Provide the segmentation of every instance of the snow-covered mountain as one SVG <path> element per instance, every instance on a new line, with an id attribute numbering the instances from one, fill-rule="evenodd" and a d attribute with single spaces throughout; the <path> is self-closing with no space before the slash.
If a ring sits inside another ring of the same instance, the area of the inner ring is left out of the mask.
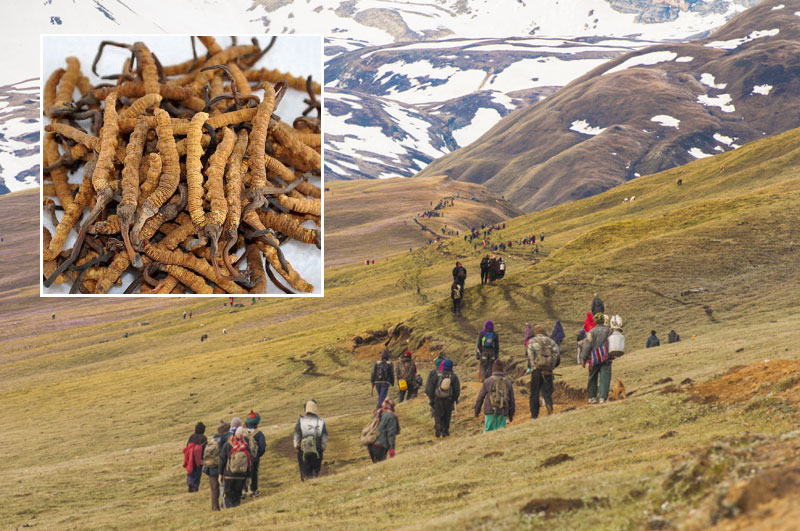
<path id="1" fill-rule="evenodd" d="M 742 144 L 800 126 L 800 0 L 766 0 L 704 38 L 683 43 L 664 43 L 618 57 L 567 85 L 551 96 L 505 117 L 473 144 L 434 161 L 418 175 L 425 176 L 445 175 L 455 179 L 482 184 L 526 211 L 594 195 L 635 177 L 669 169 L 703 157 L 735 149 Z"/>
<path id="2" fill-rule="evenodd" d="M 399 62 L 403 50 L 377 51 L 373 61 L 381 60 L 386 78 L 373 80 L 386 88 L 372 104 L 385 110 L 377 125 L 347 115 L 347 106 L 353 103 L 370 106 L 363 94 L 361 103 L 339 98 L 340 94 L 356 91 L 347 78 L 341 79 L 330 95 L 336 114 L 331 115 L 332 148 L 347 149 L 343 139 L 357 152 L 356 139 L 372 133 L 363 127 L 401 127 L 390 135 L 412 149 L 393 159 L 377 157 L 384 166 L 341 169 L 329 168 L 331 176 L 343 177 L 351 169 L 358 176 L 407 174 L 458 145 L 466 145 L 513 107 L 532 102 L 587 70 L 589 57 L 567 63 L 565 52 L 555 59 L 547 59 L 545 52 L 519 48 L 548 47 L 513 36 L 563 36 L 567 47 L 597 43 L 579 40 L 599 36 L 627 50 L 641 46 L 640 42 L 688 38 L 708 31 L 759 0 L 415 0 L 169 0 L 46 0 L 28 3 L 14 12 L 14 22 L 5 26 L 0 41 L 7 53 L 0 79 L 7 100 L 23 101 L 12 105 L 28 109 L 0 112 L 0 163 L 3 167 L 1 191 L 38 185 L 37 145 L 21 146 L 37 132 L 38 100 L 30 90 L 17 94 L 16 82 L 39 75 L 39 33 L 82 33 L 89 27 L 93 33 L 119 34 L 182 33 L 235 34 L 284 33 L 320 33 L 330 36 L 328 63 L 345 63 L 342 53 L 363 47 L 462 37 L 492 37 L 474 45 L 487 60 L 508 56 L 501 71 L 492 74 L 486 65 L 467 69 L 468 56 L 464 55 L 448 69 L 445 55 L 432 64 L 429 81 L 419 82 L 427 54 L 405 49 L 407 60 L 418 54 L 412 65 Z M 440 95 L 463 81 L 470 91 L 457 91 L 450 98 Z M 406 68 L 407 87 L 403 87 L 398 71 L 389 76 L 391 68 Z M 408 131 L 398 117 L 408 113 L 416 120 Z M 362 53 L 350 56 L 354 62 L 371 63 Z M 556 71 L 568 66 L 569 70 L 556 82 Z M 21 161 L 8 160 L 9 153 L 21 154 Z M 530 84 L 510 82 L 519 75 Z M 604 49 L 605 59 L 613 57 L 611 49 Z M 337 160 L 341 166 L 347 161 L 345 153 Z M 532 65 L 537 72 L 529 76 L 526 72 Z M 490 46 L 509 47 L 491 52 Z M 25 119 L 13 118 L 24 113 Z"/>
<path id="3" fill-rule="evenodd" d="M 529 37 L 525 38 L 455 39 L 374 46 L 333 38 L 326 40 L 326 179 L 410 177 L 433 160 L 474 141 L 503 117 L 552 93 L 558 88 L 618 55 L 654 44 L 650 41 L 614 38 L 583 38 L 573 39 Z"/>
<path id="4" fill-rule="evenodd" d="M 0 86 L 0 194 L 37 186 L 39 182 L 39 79 L 29 79 L 15 84 Z"/>

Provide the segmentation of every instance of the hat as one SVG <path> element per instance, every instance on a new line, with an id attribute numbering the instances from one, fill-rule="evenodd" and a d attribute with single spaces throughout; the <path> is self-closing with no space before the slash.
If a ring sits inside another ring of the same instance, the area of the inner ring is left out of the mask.
<path id="1" fill-rule="evenodd" d="M 405 356 L 410 358 L 412 355 L 410 351 L 408 350 L 407 349 L 404 353 Z"/>
<path id="2" fill-rule="evenodd" d="M 656 335 L 656 331 L 655 330 L 651 330 L 651 335 Z"/>
<path id="3" fill-rule="evenodd" d="M 390 356 L 389 350 L 388 349 L 384 349 L 382 353 L 382 360 L 388 360 Z"/>
<path id="4" fill-rule="evenodd" d="M 442 370 L 452 370 L 453 366 L 453 362 L 449 359 L 445 359 L 443 363 L 442 364 Z"/>
<path id="5" fill-rule="evenodd" d="M 492 367 L 493 372 L 502 372 L 504 369 L 504 364 L 500 359 L 496 359 L 493 364 L 493 369 Z"/>
<path id="6" fill-rule="evenodd" d="M 240 418 L 238 417 L 233 417 L 230 423 L 232 429 L 233 428 L 240 427 L 242 426 L 242 422 Z"/>
<path id="7" fill-rule="evenodd" d="M 493 331 L 493 322 L 490 320 L 485 321 L 484 330 L 489 331 Z"/>
<path id="8" fill-rule="evenodd" d="M 198 422 L 195 427 L 195 433 L 198 434 L 203 434 L 205 431 L 205 426 L 202 422 Z"/>
<path id="9" fill-rule="evenodd" d="M 236 437 L 243 437 L 244 435 L 244 428 L 240 426 L 238 427 L 237 427 L 235 432 L 234 435 Z"/>
<path id="10" fill-rule="evenodd" d="M 256 413 L 252 410 L 251 410 L 245 421 L 248 426 L 257 426 L 260 422 L 261 419 L 260 414 Z"/>
<path id="11" fill-rule="evenodd" d="M 383 405 L 384 403 L 388 403 L 389 408 L 393 411 L 395 410 L 395 403 L 391 398 L 387 397 L 382 404 Z"/>
<path id="12" fill-rule="evenodd" d="M 595 324 L 598 325 L 604 323 L 604 319 L 605 317 L 603 313 L 599 312 L 595 314 L 594 313 L 593 317 Z"/>
<path id="13" fill-rule="evenodd" d="M 305 413 L 307 414 L 311 414 L 318 415 L 317 402 L 313 399 L 308 401 L 305 405 Z"/>

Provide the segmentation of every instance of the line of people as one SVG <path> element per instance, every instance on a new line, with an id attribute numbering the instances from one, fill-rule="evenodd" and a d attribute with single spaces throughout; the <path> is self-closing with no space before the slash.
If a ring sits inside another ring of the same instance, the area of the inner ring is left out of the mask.
<path id="1" fill-rule="evenodd" d="M 205 424 L 198 422 L 184 449 L 184 467 L 187 472 L 186 480 L 189 492 L 198 492 L 203 472 L 208 476 L 211 499 L 212 511 L 239 506 L 249 493 L 252 498 L 259 496 L 259 467 L 261 459 L 266 451 L 266 437 L 258 428 L 261 418 L 259 414 L 251 410 L 243 427 L 241 418 L 235 417 L 228 423 L 221 420 L 216 433 L 209 441 L 205 435 Z M 328 443 L 327 427 L 324 420 L 319 417 L 316 401 L 312 399 L 305 404 L 304 414 L 298 418 L 294 431 L 293 444 L 296 450 L 301 480 L 319 477 L 324 452 Z"/>

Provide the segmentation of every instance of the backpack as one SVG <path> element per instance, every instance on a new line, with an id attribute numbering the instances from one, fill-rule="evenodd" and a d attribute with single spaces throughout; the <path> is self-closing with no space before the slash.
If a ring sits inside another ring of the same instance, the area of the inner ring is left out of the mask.
<path id="1" fill-rule="evenodd" d="M 307 456 L 314 455 L 319 459 L 319 453 L 317 447 L 317 433 L 320 423 L 320 419 L 318 419 L 312 434 L 308 435 L 300 434 L 303 435 L 300 444 L 300 449 L 302 453 L 303 459 L 305 461 Z"/>
<path id="2" fill-rule="evenodd" d="M 493 331 L 487 331 L 483 337 L 482 342 L 482 347 L 489 349 L 493 349 L 494 347 L 496 335 Z"/>
<path id="3" fill-rule="evenodd" d="M 625 349 L 625 336 L 618 330 L 613 330 L 608 337 L 609 353 L 614 358 L 624 355 Z"/>
<path id="4" fill-rule="evenodd" d="M 435 398 L 449 399 L 452 395 L 452 380 L 450 374 L 440 373 L 438 377 L 438 381 L 435 393 Z"/>
<path id="5" fill-rule="evenodd" d="M 207 443 L 203 452 L 203 465 L 210 468 L 214 468 L 219 467 L 220 462 L 219 439 L 213 439 Z"/>
<path id="6" fill-rule="evenodd" d="M 533 368 L 546 371 L 552 371 L 557 367 L 560 361 L 560 355 L 557 347 L 552 339 L 548 338 L 541 338 L 533 337 L 528 344 L 528 356 L 531 361 Z"/>
<path id="7" fill-rule="evenodd" d="M 411 379 L 413 375 L 413 362 L 414 361 L 407 357 L 403 359 L 398 368 L 398 378 L 407 381 Z"/>
<path id="8" fill-rule="evenodd" d="M 247 473 L 249 468 L 249 459 L 246 451 L 240 450 L 235 451 L 232 449 L 228 457 L 227 464 L 227 472 L 234 475 L 242 475 Z"/>
<path id="9" fill-rule="evenodd" d="M 596 366 L 600 365 L 607 362 L 610 358 L 609 353 L 609 342 L 610 341 L 606 340 L 601 347 L 596 348 L 592 350 L 589 356 L 588 363 L 589 361 L 589 370 L 591 370 Z"/>
<path id="10" fill-rule="evenodd" d="M 372 444 L 376 441 L 379 435 L 378 427 L 380 422 L 380 415 L 373 415 L 373 416 L 367 425 L 362 429 L 361 436 L 361 445 L 364 446 Z"/>
<path id="11" fill-rule="evenodd" d="M 457 279 L 462 281 L 465 280 L 466 276 L 466 270 L 462 267 L 457 270 L 456 277 Z"/>
<path id="12" fill-rule="evenodd" d="M 458 300 L 462 299 L 463 293 L 460 284 L 455 284 L 452 288 L 452 297 L 454 300 Z"/>
<path id="13" fill-rule="evenodd" d="M 262 433 L 255 428 L 246 428 L 246 436 L 249 442 L 249 448 L 252 460 L 258 459 L 258 455 L 259 451 L 258 444 L 255 437 L 256 433 Z"/>
<path id="14" fill-rule="evenodd" d="M 382 360 L 377 363 L 376 382 L 381 382 L 388 383 L 389 381 L 391 362 Z"/>
<path id="15" fill-rule="evenodd" d="M 509 405 L 508 392 L 508 387 L 505 378 L 493 378 L 489 395 L 490 402 L 495 412 L 499 412 L 505 409 Z"/>

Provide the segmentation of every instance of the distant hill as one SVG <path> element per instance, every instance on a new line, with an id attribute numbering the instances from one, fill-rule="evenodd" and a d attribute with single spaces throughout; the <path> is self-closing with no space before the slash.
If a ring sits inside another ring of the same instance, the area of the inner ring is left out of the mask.
<path id="1" fill-rule="evenodd" d="M 397 178 L 379 181 L 367 180 L 328 183 L 325 195 L 326 212 L 325 225 L 325 268 L 346 264 L 363 263 L 367 259 L 381 258 L 427 245 L 431 241 L 460 238 L 474 226 L 479 228 L 482 223 L 489 225 L 515 218 L 522 214 L 519 209 L 479 185 L 455 181 L 445 177 L 415 179 Z M 421 218 L 419 214 L 432 210 L 442 217 Z M 454 204 L 437 209 L 440 200 L 451 198 Z M 459 231 L 459 235 L 447 233 Z"/>
<path id="2" fill-rule="evenodd" d="M 687 163 L 800 125 L 800 1 L 769 0 L 738 16 L 706 38 L 690 42 L 654 46 L 616 58 L 564 87 L 551 97 L 511 114 L 471 145 L 435 161 L 421 172 L 419 176 L 446 175 L 458 180 L 481 183 L 528 211 L 596 194 L 631 179 Z"/>

